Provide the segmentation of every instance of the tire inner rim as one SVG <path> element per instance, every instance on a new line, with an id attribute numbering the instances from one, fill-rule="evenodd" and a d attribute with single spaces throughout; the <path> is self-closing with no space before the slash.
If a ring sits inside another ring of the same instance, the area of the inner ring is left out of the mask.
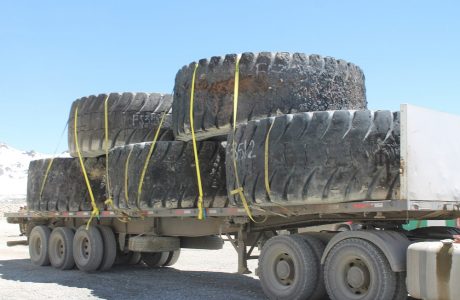
<path id="1" fill-rule="evenodd" d="M 370 286 L 370 274 L 369 270 L 367 266 L 361 259 L 357 258 L 353 258 L 348 261 L 345 267 L 343 272 L 346 285 L 350 291 L 354 294 L 358 295 L 362 295 L 367 293 Z"/>
<path id="2" fill-rule="evenodd" d="M 91 246 L 89 240 L 87 238 L 83 238 L 81 244 L 81 253 L 83 258 L 87 260 L 89 258 L 91 250 Z"/>
<path id="3" fill-rule="evenodd" d="M 292 258 L 286 253 L 284 253 L 277 256 L 274 263 L 275 274 L 277 281 L 281 284 L 285 286 L 289 286 L 293 283 L 295 276 L 295 271 L 294 264 Z"/>

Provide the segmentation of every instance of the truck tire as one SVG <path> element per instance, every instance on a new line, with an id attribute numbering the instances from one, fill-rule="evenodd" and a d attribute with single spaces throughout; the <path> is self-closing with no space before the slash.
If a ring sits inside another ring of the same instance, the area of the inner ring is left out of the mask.
<path id="1" fill-rule="evenodd" d="M 277 236 L 269 239 L 263 247 L 259 259 L 259 265 L 258 269 L 260 281 L 264 292 L 270 299 L 309 299 L 313 294 L 316 288 L 318 275 L 318 267 L 319 263 L 311 247 L 298 235 L 293 235 L 289 236 Z"/>
<path id="2" fill-rule="evenodd" d="M 312 249 L 315 256 L 315 260 L 317 264 L 318 273 L 317 274 L 317 285 L 315 290 L 312 295 L 309 299 L 312 300 L 318 300 L 327 299 L 327 293 L 324 282 L 324 276 L 323 267 L 321 264 L 321 259 L 325 249 L 325 245 L 317 238 L 313 236 L 307 234 L 299 235 Z"/>
<path id="3" fill-rule="evenodd" d="M 117 245 L 114 233 L 112 229 L 108 226 L 98 225 L 97 228 L 100 232 L 102 237 L 103 243 L 103 256 L 101 264 L 98 269 L 98 270 L 102 271 L 106 271 L 110 269 L 113 265 L 115 261 L 117 252 Z"/>
<path id="4" fill-rule="evenodd" d="M 164 111 L 169 112 L 166 116 L 159 136 L 159 140 L 173 140 L 174 137 L 171 129 L 171 116 L 169 113 L 171 109 L 172 96 L 168 94 L 150 93 L 110 93 L 107 101 L 108 109 L 109 149 L 118 146 L 134 143 L 150 141 L 154 138 L 155 130 L 159 124 Z M 105 114 L 104 107 L 107 94 L 98 94 L 80 98 L 73 102 L 69 117 L 68 143 L 70 155 L 74 157 L 78 157 L 76 149 L 74 133 L 74 125 L 75 111 L 78 105 L 78 120 L 77 130 L 80 150 L 83 157 L 95 157 L 105 154 Z"/>
<path id="5" fill-rule="evenodd" d="M 74 267 L 75 263 L 73 255 L 73 244 L 74 232 L 71 228 L 65 227 L 56 227 L 51 233 L 49 241 L 49 257 L 51 265 L 57 269 L 66 270 L 72 269 Z"/>
<path id="6" fill-rule="evenodd" d="M 45 175 L 49 164 L 49 159 L 41 159 L 30 162 L 28 173 L 27 190 L 27 206 L 29 210 L 40 211 L 88 211 L 92 210 L 91 202 L 88 190 L 82 172 L 79 160 L 75 158 L 54 158 L 53 162 L 47 176 Z M 104 156 L 97 158 L 90 158 L 84 159 L 84 163 L 96 201 L 98 208 L 104 210 L 104 205 L 102 201 L 106 199 L 105 180 L 106 169 Z M 46 181 L 40 198 L 40 193 L 46 176 Z"/>
<path id="7" fill-rule="evenodd" d="M 103 258 L 104 250 L 104 246 L 102 237 L 100 232 L 95 226 L 91 225 L 87 231 L 86 229 L 86 225 L 81 225 L 77 230 L 74 237 L 73 246 L 73 251 L 75 263 L 80 270 L 87 272 L 96 271 L 101 264 Z"/>
<path id="8" fill-rule="evenodd" d="M 239 63 L 239 85 L 237 123 L 243 123 L 254 119 L 263 118 L 280 114 L 300 112 L 345 109 L 365 109 L 367 105 L 363 71 L 358 67 L 342 60 L 316 55 L 306 55 L 302 53 L 270 52 L 251 53 L 242 53 Z M 235 67 L 237 59 L 237 54 L 230 54 L 222 57 L 217 56 L 199 61 L 196 76 L 194 102 L 194 123 L 197 140 L 201 140 L 216 136 L 222 136 L 228 134 L 232 124 Z M 176 139 L 187 141 L 191 139 L 190 122 L 189 114 L 190 106 L 191 83 L 196 62 L 194 62 L 178 71 L 175 81 L 173 106 L 172 110 L 173 128 Z"/>
<path id="9" fill-rule="evenodd" d="M 115 261 L 115 265 L 136 265 L 140 263 L 141 261 L 141 253 L 139 252 L 130 251 L 126 252 L 122 251 L 117 248 L 117 253 Z"/>
<path id="10" fill-rule="evenodd" d="M 358 238 L 348 238 L 336 244 L 327 255 L 324 266 L 325 282 L 329 297 L 333 300 L 352 299 L 368 300 L 383 299 L 393 299 L 397 284 L 396 279 L 396 273 L 392 272 L 391 268 L 384 254 L 372 243 Z"/>
<path id="11" fill-rule="evenodd" d="M 169 257 L 170 252 L 151 252 L 153 253 L 147 252 L 142 252 L 141 255 L 142 260 L 147 266 L 152 268 L 156 268 L 164 266 L 167 262 Z"/>
<path id="12" fill-rule="evenodd" d="M 178 260 L 180 256 L 181 250 L 180 252 L 180 249 L 175 251 L 170 251 L 168 257 L 166 261 L 163 265 L 165 267 L 171 266 L 175 264 Z"/>
<path id="13" fill-rule="evenodd" d="M 41 225 L 36 225 L 31 231 L 29 238 L 29 253 L 31 261 L 34 265 L 41 266 L 46 266 L 50 264 L 49 255 L 49 244 L 50 230 L 47 226 Z"/>
<path id="14" fill-rule="evenodd" d="M 161 142 L 156 143 L 154 150 L 147 167 L 140 196 L 138 192 L 141 175 L 150 149 L 151 143 L 134 144 L 113 149 L 110 154 L 109 161 L 109 170 L 113 201 L 115 208 L 128 209 L 187 208 L 193 208 L 197 207 L 198 192 L 196 172 L 192 144 L 183 142 Z M 225 174 L 225 149 L 217 142 L 198 142 L 198 153 L 203 191 L 204 207 L 223 207 L 227 205 Z M 124 190 L 127 183 L 128 190 Z"/>
<path id="15" fill-rule="evenodd" d="M 300 113 L 252 121 L 242 125 L 236 130 L 234 147 L 232 146 L 233 134 L 228 135 L 226 162 L 228 190 L 231 204 L 241 204 L 239 197 L 229 192 L 237 188 L 235 176 L 234 160 L 235 158 L 241 186 L 249 203 L 254 203 L 261 206 L 276 203 L 280 205 L 299 205 L 347 202 L 352 201 L 398 199 L 400 186 L 399 178 L 400 162 L 400 112 L 380 111 L 373 112 L 366 110 L 360 111 L 342 110 L 338 111 Z M 265 146 L 270 127 L 267 158 L 269 193 L 265 183 Z"/>

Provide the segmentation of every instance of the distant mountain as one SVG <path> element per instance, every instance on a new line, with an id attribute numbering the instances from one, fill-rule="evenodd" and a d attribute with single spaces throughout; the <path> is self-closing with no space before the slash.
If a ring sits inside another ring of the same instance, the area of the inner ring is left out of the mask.
<path id="1" fill-rule="evenodd" d="M 0 142 L 0 201 L 8 201 L 23 200 L 26 198 L 27 180 L 27 173 L 30 161 L 49 157 L 52 155 L 41 154 L 34 151 L 22 151 L 11 147 L 4 143 Z"/>

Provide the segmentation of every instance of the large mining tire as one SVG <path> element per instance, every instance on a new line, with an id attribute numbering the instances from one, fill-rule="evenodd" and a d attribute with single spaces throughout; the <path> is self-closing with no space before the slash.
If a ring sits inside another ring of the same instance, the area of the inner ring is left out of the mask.
<path id="1" fill-rule="evenodd" d="M 73 255 L 73 243 L 74 233 L 73 229 L 66 227 L 58 227 L 52 230 L 49 240 L 49 257 L 51 265 L 57 269 L 66 270 L 72 269 L 74 267 L 75 263 Z"/>
<path id="2" fill-rule="evenodd" d="M 109 149 L 118 146 L 152 140 L 161 118 L 164 111 L 169 112 L 166 116 L 159 136 L 159 140 L 173 140 L 173 134 L 171 128 L 171 116 L 169 113 L 171 108 L 172 96 L 168 94 L 148 93 L 110 93 L 107 101 L 108 111 L 108 133 Z M 72 105 L 69 118 L 68 142 L 70 155 L 76 158 L 77 154 L 74 133 L 74 128 L 75 111 L 78 105 L 77 131 L 79 142 L 80 150 L 83 157 L 94 157 L 105 154 L 105 100 L 108 94 L 101 94 L 81 98 L 75 101 Z"/>
<path id="3" fill-rule="evenodd" d="M 309 299 L 314 293 L 319 280 L 318 271 L 319 262 L 316 257 L 312 248 L 299 236 L 295 235 L 277 236 L 269 239 L 262 249 L 259 259 L 258 271 L 263 291 L 270 299 Z"/>
<path id="4" fill-rule="evenodd" d="M 46 266 L 50 264 L 49 256 L 48 253 L 49 245 L 50 229 L 46 226 L 42 225 L 38 225 L 33 228 L 30 234 L 29 239 L 29 253 L 31 261 L 34 265 L 41 266 Z"/>
<path id="5" fill-rule="evenodd" d="M 328 294 L 332 300 L 353 299 L 366 300 L 383 299 L 394 299 L 398 287 L 397 280 L 397 273 L 392 272 L 390 265 L 384 254 L 373 244 L 362 239 L 350 238 L 342 241 L 336 244 L 327 255 L 324 266 L 325 282 Z"/>
<path id="6" fill-rule="evenodd" d="M 316 55 L 307 55 L 302 53 L 270 52 L 242 53 L 239 63 L 239 85 L 237 123 L 282 114 L 301 112 L 346 109 L 365 109 L 367 105 L 363 71 L 358 67 L 342 60 Z M 218 56 L 199 61 L 196 75 L 194 101 L 194 125 L 197 139 L 205 139 L 209 137 L 227 135 L 232 124 L 235 68 L 237 58 L 237 54 L 230 54 L 223 57 Z M 191 86 L 195 62 L 179 70 L 175 80 L 173 110 L 173 128 L 177 140 L 191 140 L 190 121 L 189 115 Z"/>
<path id="7" fill-rule="evenodd" d="M 147 167 L 140 195 L 138 191 L 142 172 L 152 143 L 140 143 L 116 148 L 111 151 L 109 158 L 109 168 L 114 206 L 118 208 L 129 209 L 186 208 L 197 208 L 198 191 L 194 157 L 192 144 L 178 141 L 174 142 L 160 142 L 156 143 L 154 150 Z M 217 142 L 199 142 L 197 146 L 203 190 L 204 207 L 223 207 L 227 205 L 225 174 L 225 149 Z M 126 192 L 125 186 L 126 182 L 128 187 Z"/>
<path id="8" fill-rule="evenodd" d="M 284 205 L 334 203 L 346 201 L 399 199 L 400 141 L 400 112 L 380 111 L 373 112 L 366 110 L 360 111 L 342 110 L 323 112 L 300 113 L 252 121 L 242 125 L 236 131 L 234 148 L 232 146 L 233 136 L 229 135 L 226 160 L 228 191 L 236 189 L 236 184 L 233 160 L 236 159 L 238 175 L 245 195 L 249 202 L 264 206 L 274 203 Z M 268 138 L 267 160 L 269 189 L 267 189 L 265 171 L 266 166 L 265 155 L 265 146 L 269 129 L 274 122 Z M 239 197 L 229 193 L 230 203 L 240 203 Z"/>
<path id="9" fill-rule="evenodd" d="M 28 172 L 27 193 L 27 206 L 29 210 L 40 211 L 88 211 L 92 210 L 91 202 L 88 190 L 82 172 L 79 160 L 76 158 L 55 158 L 47 175 L 45 176 L 49 163 L 49 159 L 43 159 L 31 161 Z M 106 171 L 105 161 L 105 157 L 89 158 L 84 159 L 84 163 L 93 193 L 95 197 L 99 209 L 104 209 L 103 201 L 106 199 L 105 178 Z M 46 176 L 46 181 L 43 186 L 43 182 Z"/>

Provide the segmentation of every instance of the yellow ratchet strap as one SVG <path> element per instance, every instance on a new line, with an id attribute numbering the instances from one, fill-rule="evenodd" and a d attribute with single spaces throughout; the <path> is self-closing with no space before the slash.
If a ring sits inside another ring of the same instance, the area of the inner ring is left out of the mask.
<path id="1" fill-rule="evenodd" d="M 199 161 L 194 128 L 194 98 L 195 86 L 196 72 L 198 67 L 198 63 L 196 63 L 195 66 L 192 79 L 191 91 L 190 102 L 190 123 L 192 136 L 192 140 L 194 156 L 196 170 L 198 190 L 199 191 L 198 206 L 198 219 L 201 220 L 205 217 L 204 213 L 203 204 L 203 194 L 201 176 Z"/>
<path id="2" fill-rule="evenodd" d="M 50 159 L 46 170 L 45 172 L 43 181 L 41 185 L 39 196 L 40 201 L 41 201 L 43 192 L 44 190 L 45 184 L 47 180 L 48 175 L 49 173 L 54 160 L 54 157 Z"/>
<path id="3" fill-rule="evenodd" d="M 275 119 L 273 119 L 273 121 L 270 126 L 266 137 L 264 151 L 264 169 L 265 185 L 266 191 L 269 196 L 271 192 L 269 180 L 269 172 L 268 168 L 269 166 L 269 157 L 268 159 L 269 153 L 269 141 L 270 133 L 272 129 L 275 122 Z"/>
<path id="4" fill-rule="evenodd" d="M 238 174 L 236 158 L 235 137 L 237 118 L 238 104 L 239 82 L 239 62 L 240 58 L 238 55 L 235 67 L 234 91 L 233 108 L 233 133 L 232 146 L 233 162 L 235 177 L 237 188 L 229 193 L 232 195 L 238 194 L 242 201 L 245 210 L 249 218 L 254 222 L 256 222 L 253 217 L 244 194 L 243 189 L 240 184 L 239 176 Z"/>
<path id="5" fill-rule="evenodd" d="M 162 116 L 151 145 L 142 171 L 141 176 L 139 181 L 137 199 L 137 205 L 140 210 L 140 201 L 142 190 L 144 179 L 150 160 L 150 159 L 155 147 L 164 119 L 167 113 L 167 110 L 165 110 Z M 125 175 L 126 175 L 127 169 L 126 167 L 125 171 Z M 126 180 L 127 176 L 125 176 Z"/>
<path id="6" fill-rule="evenodd" d="M 134 147 L 132 147 L 128 155 L 127 159 L 125 163 L 124 182 L 125 198 L 125 202 L 127 209 L 129 206 L 129 202 L 128 183 L 128 171 L 130 158 L 133 151 Z"/>
<path id="7" fill-rule="evenodd" d="M 99 215 L 99 210 L 96 204 L 95 200 L 89 180 L 79 147 L 78 136 L 78 132 L 77 128 L 78 122 L 78 104 L 75 111 L 74 124 L 74 136 L 76 148 L 80 164 L 85 181 L 90 196 L 92 208 L 91 216 L 87 224 L 86 229 L 88 230 L 91 222 L 94 217 L 98 217 Z"/>
<path id="8" fill-rule="evenodd" d="M 108 103 L 109 95 L 107 95 L 104 101 L 104 117 L 105 139 L 105 145 L 106 167 L 106 190 L 107 198 L 104 203 L 113 207 L 113 201 L 111 196 L 111 192 L 109 174 L 109 147 L 108 138 L 109 134 L 108 119 Z"/>

